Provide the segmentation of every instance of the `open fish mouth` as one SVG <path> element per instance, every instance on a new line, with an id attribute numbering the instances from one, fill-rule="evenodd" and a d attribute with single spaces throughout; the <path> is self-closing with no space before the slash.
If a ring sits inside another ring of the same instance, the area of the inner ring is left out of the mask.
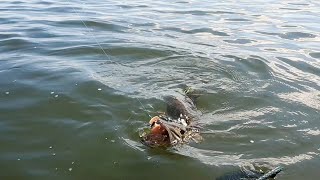
<path id="1" fill-rule="evenodd" d="M 144 131 L 140 133 L 141 142 L 145 145 L 149 146 L 150 147 L 168 147 L 173 146 L 178 144 L 182 144 L 191 142 L 195 142 L 198 143 L 202 141 L 202 137 L 200 134 L 200 127 L 190 124 L 188 124 L 180 119 L 174 120 L 170 118 L 167 116 L 159 116 L 162 117 L 158 119 L 157 122 L 152 122 L 151 125 L 151 129 L 147 128 L 143 130 Z M 159 125 L 162 130 L 158 133 L 151 130 L 154 128 L 154 123 L 160 124 Z"/>
<path id="2" fill-rule="evenodd" d="M 202 137 L 200 134 L 200 127 L 196 124 L 198 124 L 197 109 L 195 105 L 195 101 L 198 96 L 192 96 L 198 91 L 188 88 L 184 92 L 184 96 L 168 96 L 164 98 L 167 104 L 167 109 L 166 113 L 160 114 L 151 118 L 149 122 L 150 128 L 149 130 L 145 130 L 140 134 L 141 142 L 146 145 L 150 147 L 167 147 L 191 142 L 195 142 L 197 143 L 202 141 Z"/>

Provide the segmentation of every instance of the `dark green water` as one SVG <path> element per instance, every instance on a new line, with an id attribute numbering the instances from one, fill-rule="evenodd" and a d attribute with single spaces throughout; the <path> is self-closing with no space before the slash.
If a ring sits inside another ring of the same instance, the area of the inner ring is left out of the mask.
<path id="1" fill-rule="evenodd" d="M 151 1 L 147 0 L 119 1 L 92 1 L 68 0 L 64 1 L 42 0 L 16 1 L 2 0 L 0 6 L 0 179 L 191 179 L 213 179 L 228 172 L 244 167 L 268 168 L 280 165 L 286 169 L 277 178 L 283 180 L 317 179 L 319 175 L 320 153 L 320 5 L 316 0 L 302 0 L 278 1 L 274 0 L 234 1 Z M 179 93 L 183 84 L 209 92 L 199 99 L 199 109 L 202 113 L 201 122 L 204 126 L 203 132 L 204 142 L 167 150 L 152 150 L 140 144 L 137 131 L 149 121 L 146 111 L 151 114 L 166 109 L 162 97 Z"/>

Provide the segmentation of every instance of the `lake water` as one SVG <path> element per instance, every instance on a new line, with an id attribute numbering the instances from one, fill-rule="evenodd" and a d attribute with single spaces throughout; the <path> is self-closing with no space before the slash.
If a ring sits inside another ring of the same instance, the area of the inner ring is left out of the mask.
<path id="1" fill-rule="evenodd" d="M 63 1 L 45 0 L 1 0 L 0 5 L 0 173 L 1 179 L 141 179 L 212 179 L 243 167 L 266 169 L 281 165 L 284 169 L 277 179 L 286 180 L 315 179 L 319 178 L 320 154 L 320 3 L 316 0 L 258 0 L 228 1 L 182 0 L 164 1 L 156 0 L 93 1 L 67 0 Z M 175 149 L 155 150 L 143 146 L 139 141 L 138 132 L 149 120 L 148 114 L 166 110 L 163 96 L 179 94 L 184 84 L 207 92 L 200 98 L 198 108 L 201 112 L 202 133 L 205 140 L 199 144 L 190 144 Z"/>

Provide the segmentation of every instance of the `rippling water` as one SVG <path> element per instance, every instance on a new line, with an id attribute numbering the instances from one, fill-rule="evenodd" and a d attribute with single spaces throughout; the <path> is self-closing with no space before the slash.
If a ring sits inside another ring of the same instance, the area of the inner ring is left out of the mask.
<path id="1" fill-rule="evenodd" d="M 235 1 L 231 0 L 218 2 L 189 0 L 167 1 L 134 0 L 130 1 L 91 1 L 69 0 L 64 1 L 42 0 L 16 1 L 2 0 L 0 4 L 0 142 L 0 178 L 9 179 L 213 179 L 225 173 L 244 167 L 268 168 L 281 165 L 286 168 L 277 179 L 317 179 L 320 165 L 320 37 L 320 3 L 315 0 L 275 0 Z M 203 135 L 206 140 L 200 144 L 192 144 L 168 151 L 150 150 L 139 143 L 137 130 L 150 120 L 145 112 L 152 113 L 166 109 L 162 97 L 179 93 L 185 84 L 208 92 L 199 99 L 199 108 L 202 112 L 201 121 L 204 125 Z"/>

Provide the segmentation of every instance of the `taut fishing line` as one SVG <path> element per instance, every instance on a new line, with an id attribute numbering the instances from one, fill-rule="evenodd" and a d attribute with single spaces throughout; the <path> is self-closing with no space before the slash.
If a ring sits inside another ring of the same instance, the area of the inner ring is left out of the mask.
<path id="1" fill-rule="evenodd" d="M 76 10 L 71 4 L 70 0 L 67 0 L 74 12 L 78 17 L 89 33 L 94 39 L 96 43 L 102 51 L 104 55 L 108 58 L 108 60 L 112 62 L 120 65 L 120 64 L 111 60 L 109 56 L 106 52 L 102 47 L 100 42 L 99 42 L 94 34 L 82 18 L 80 14 L 81 12 L 80 13 L 76 11 Z M 148 113 L 148 112 L 145 107 L 142 103 L 137 97 L 136 99 L 138 100 L 146 114 L 151 118 L 153 117 Z"/>
<path id="2" fill-rule="evenodd" d="M 108 55 L 102 47 L 100 42 L 99 42 L 95 36 L 91 31 L 91 30 L 86 24 L 80 15 L 76 10 L 75 8 L 71 6 L 71 7 L 76 15 L 78 16 L 80 20 L 87 30 L 88 30 L 89 34 L 91 33 L 91 35 L 94 39 L 96 43 L 105 55 L 106 57 L 107 55 L 108 59 L 109 61 L 110 59 Z M 71 4 L 70 0 L 66 0 L 70 3 Z"/>

